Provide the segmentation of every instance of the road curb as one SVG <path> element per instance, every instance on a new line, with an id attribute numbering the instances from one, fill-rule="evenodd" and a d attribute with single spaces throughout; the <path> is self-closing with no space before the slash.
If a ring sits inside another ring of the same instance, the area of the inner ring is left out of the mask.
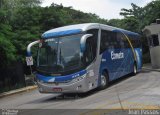
<path id="1" fill-rule="evenodd" d="M 145 67 L 141 67 L 145 70 L 148 70 L 160 72 L 160 69 L 154 69 Z"/>
<path id="2" fill-rule="evenodd" d="M 34 86 L 30 86 L 18 89 L 6 92 L 5 92 L 1 94 L 0 93 L 0 98 L 1 98 L 15 94 L 16 94 L 24 92 L 31 90 L 33 90 L 37 88 L 37 86 L 35 84 Z"/>

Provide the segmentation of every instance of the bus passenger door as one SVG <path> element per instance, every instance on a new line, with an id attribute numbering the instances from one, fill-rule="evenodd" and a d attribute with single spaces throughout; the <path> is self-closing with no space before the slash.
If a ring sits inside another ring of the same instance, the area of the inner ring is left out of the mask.
<path id="1" fill-rule="evenodd" d="M 88 74 L 87 78 L 87 82 L 89 86 L 89 89 L 92 89 L 97 87 L 98 83 L 98 75 L 96 67 L 98 66 L 96 62 L 97 62 L 96 56 L 97 54 L 97 48 L 98 42 L 97 44 L 98 38 L 98 29 L 90 29 L 92 30 L 88 30 L 87 33 L 88 34 L 92 34 L 92 36 L 88 38 L 87 37 L 86 44 L 86 49 L 84 53 L 83 63 L 84 61 L 85 63 L 85 67 L 87 67 Z"/>

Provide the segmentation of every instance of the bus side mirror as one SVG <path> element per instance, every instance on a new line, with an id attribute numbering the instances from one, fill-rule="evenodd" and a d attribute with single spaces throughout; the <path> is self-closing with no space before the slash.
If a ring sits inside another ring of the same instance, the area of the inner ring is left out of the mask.
<path id="1" fill-rule="evenodd" d="M 90 36 L 94 36 L 91 34 L 87 34 L 83 35 L 80 41 L 81 54 L 82 53 L 85 51 L 86 47 L 86 42 L 87 38 L 92 37 Z"/>
<path id="2" fill-rule="evenodd" d="M 27 46 L 27 55 L 26 60 L 27 66 L 29 66 L 33 65 L 33 60 L 31 52 L 31 47 L 41 42 L 39 41 L 41 40 L 36 40 L 38 41 L 35 41 L 31 43 Z"/>

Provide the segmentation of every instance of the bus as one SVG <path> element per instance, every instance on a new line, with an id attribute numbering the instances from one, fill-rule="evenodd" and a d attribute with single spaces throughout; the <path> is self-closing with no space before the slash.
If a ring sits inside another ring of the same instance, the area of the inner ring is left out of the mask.
<path id="1" fill-rule="evenodd" d="M 61 27 L 49 30 L 42 34 L 41 39 L 36 41 L 29 44 L 27 50 L 28 56 L 31 56 L 31 47 L 36 44 L 38 44 L 38 49 L 36 67 L 37 72 L 36 75 L 36 79 L 38 87 L 40 93 L 80 93 L 87 92 L 91 90 L 96 88 L 105 89 L 111 81 L 115 80 L 126 75 L 130 73 L 134 75 L 141 71 L 142 65 L 142 48 L 139 34 L 133 32 L 118 28 L 102 24 L 96 23 L 85 23 L 83 24 L 78 24 Z"/>

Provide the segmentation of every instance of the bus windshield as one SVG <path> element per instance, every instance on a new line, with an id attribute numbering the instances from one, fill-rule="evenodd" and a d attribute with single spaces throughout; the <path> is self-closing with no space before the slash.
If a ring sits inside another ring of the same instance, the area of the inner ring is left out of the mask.
<path id="1" fill-rule="evenodd" d="M 42 71 L 49 73 L 57 73 L 61 74 L 61 72 L 65 72 L 67 71 L 74 70 L 81 67 L 80 49 L 80 40 L 82 36 L 83 35 L 71 35 L 73 36 L 68 36 L 57 38 L 53 38 L 45 40 L 44 42 L 39 44 L 38 58 L 37 61 L 37 70 Z"/>

